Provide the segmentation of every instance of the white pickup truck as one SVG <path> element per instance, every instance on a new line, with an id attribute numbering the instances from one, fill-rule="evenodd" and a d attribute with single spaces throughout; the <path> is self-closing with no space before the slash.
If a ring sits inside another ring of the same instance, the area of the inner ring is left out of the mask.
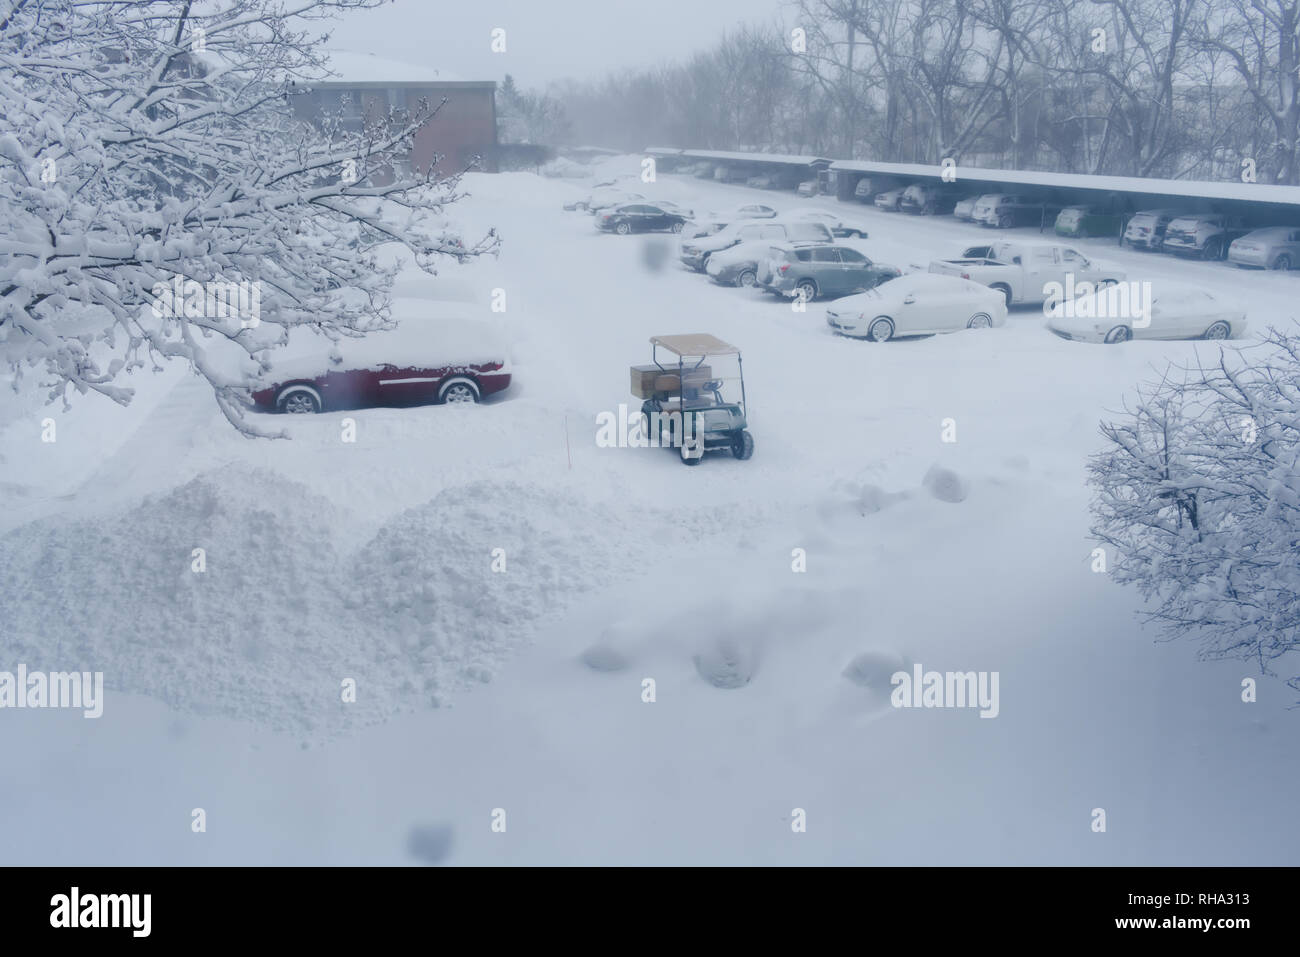
<path id="1" fill-rule="evenodd" d="M 989 246 L 987 257 L 932 261 L 928 272 L 961 277 L 983 284 L 1003 293 L 1009 306 L 1016 303 L 1043 303 L 1049 296 L 1050 284 L 1058 284 L 1057 289 L 1073 288 L 1081 283 L 1122 282 L 1125 278 L 1125 272 L 1093 262 L 1072 247 L 1050 243 L 1022 242 L 998 242 Z"/>

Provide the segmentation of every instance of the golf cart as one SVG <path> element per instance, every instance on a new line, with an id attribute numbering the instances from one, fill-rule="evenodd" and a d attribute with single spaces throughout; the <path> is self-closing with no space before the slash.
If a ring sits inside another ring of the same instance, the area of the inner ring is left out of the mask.
<path id="1" fill-rule="evenodd" d="M 677 449 L 684 464 L 699 465 L 705 452 L 728 450 L 738 460 L 747 460 L 753 455 L 754 442 L 747 428 L 743 366 L 739 349 L 708 333 L 651 337 L 653 364 L 630 367 L 632 394 L 642 400 L 642 428 L 651 446 L 663 447 L 665 430 L 669 433 L 668 446 Z M 705 360 L 735 356 L 737 375 L 717 376 Z M 723 386 L 739 381 L 739 402 L 724 400 Z"/>

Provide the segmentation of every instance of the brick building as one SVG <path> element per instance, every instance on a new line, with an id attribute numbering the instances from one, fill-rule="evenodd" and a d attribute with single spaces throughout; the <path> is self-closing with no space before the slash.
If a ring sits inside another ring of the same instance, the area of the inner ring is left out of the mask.
<path id="1" fill-rule="evenodd" d="M 450 174 L 466 168 L 475 156 L 481 157 L 479 170 L 497 172 L 497 130 L 495 100 L 496 81 L 465 81 L 451 78 L 437 70 L 372 55 L 345 51 L 331 51 L 330 70 L 338 76 L 311 83 L 311 91 L 294 99 L 297 114 L 316 121 L 323 112 L 341 112 L 346 127 L 360 131 L 365 116 L 386 116 L 390 109 L 401 110 L 415 109 L 423 99 L 434 109 L 445 97 L 446 101 L 416 135 L 414 145 L 404 165 L 422 171 L 440 154 L 442 158 L 434 167 L 435 174 Z M 369 171 L 379 183 L 386 178 L 382 171 Z"/>

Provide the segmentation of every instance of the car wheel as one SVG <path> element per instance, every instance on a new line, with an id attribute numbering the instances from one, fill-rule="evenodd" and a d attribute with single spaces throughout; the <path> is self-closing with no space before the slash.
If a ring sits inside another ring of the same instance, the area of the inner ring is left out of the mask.
<path id="1" fill-rule="evenodd" d="M 868 329 L 867 338 L 871 341 L 880 342 L 884 342 L 893 337 L 895 330 L 894 322 L 887 317 L 878 317 L 872 321 Z"/>
<path id="2" fill-rule="evenodd" d="M 680 233 L 683 228 L 683 223 L 679 222 L 673 222 L 670 227 L 670 231 L 673 233 Z"/>
<path id="3" fill-rule="evenodd" d="M 628 235 L 631 231 L 630 225 L 626 222 L 619 222 L 615 228 L 615 232 L 620 235 Z"/>
<path id="4" fill-rule="evenodd" d="M 1013 225 L 1010 216 L 1006 215 L 1000 215 L 997 222 L 997 228 L 1009 228 Z"/>
<path id="5" fill-rule="evenodd" d="M 1203 258 L 1206 260 L 1218 260 L 1223 258 L 1223 243 L 1216 239 L 1208 241 L 1203 251 Z"/>
<path id="6" fill-rule="evenodd" d="M 817 297 L 818 291 L 816 283 L 810 279 L 803 279 L 795 287 L 799 299 L 805 302 L 811 302 Z"/>
<path id="7" fill-rule="evenodd" d="M 456 378 L 448 381 L 440 387 L 438 395 L 440 402 L 450 404 L 462 404 L 477 403 L 480 399 L 480 393 L 478 387 L 472 380 L 465 378 Z"/>
<path id="8" fill-rule="evenodd" d="M 739 460 L 747 460 L 752 457 L 754 446 L 752 436 L 747 430 L 743 430 L 733 439 L 732 448 L 733 456 Z"/>
<path id="9" fill-rule="evenodd" d="M 1279 254 L 1271 263 L 1270 268 L 1276 270 L 1291 270 L 1291 262 L 1290 257 L 1286 254 Z"/>
<path id="10" fill-rule="evenodd" d="M 992 324 L 991 317 L 986 313 L 980 313 L 971 317 L 968 321 L 967 328 L 972 329 L 984 329 L 991 328 Z"/>
<path id="11" fill-rule="evenodd" d="M 737 284 L 742 287 L 753 287 L 757 285 L 756 271 L 752 269 L 744 269 L 739 275 L 737 279 Z"/>
<path id="12" fill-rule="evenodd" d="M 1224 321 L 1216 321 L 1204 332 L 1204 338 L 1210 340 L 1223 340 L 1229 338 L 1231 330 L 1229 324 Z"/>
<path id="13" fill-rule="evenodd" d="M 999 292 L 1004 296 L 1008 310 L 1012 305 L 1012 293 L 1010 287 L 1004 284 L 999 284 L 990 285 L 990 289 Z"/>
<path id="14" fill-rule="evenodd" d="M 312 414 L 320 412 L 322 405 L 319 393 L 313 388 L 306 386 L 290 386 L 280 392 L 277 398 L 277 406 L 283 412 L 297 414 Z"/>
<path id="15" fill-rule="evenodd" d="M 1120 325 L 1115 327 L 1106 334 L 1104 342 L 1108 344 L 1116 344 L 1128 341 L 1132 338 L 1132 330 L 1127 326 Z"/>

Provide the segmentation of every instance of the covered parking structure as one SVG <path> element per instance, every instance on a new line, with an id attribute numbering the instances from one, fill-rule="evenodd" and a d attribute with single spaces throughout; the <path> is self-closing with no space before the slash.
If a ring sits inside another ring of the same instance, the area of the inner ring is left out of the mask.
<path id="1" fill-rule="evenodd" d="M 832 164 L 832 160 L 824 157 L 783 154 L 701 150 L 653 147 L 646 150 L 647 155 L 654 157 L 660 167 L 669 172 L 691 169 L 699 175 L 726 182 L 745 182 L 756 176 L 768 177 L 771 188 L 793 189 L 803 182 L 811 180 L 818 181 Z"/>
<path id="2" fill-rule="evenodd" d="M 1211 212 L 1240 216 L 1248 227 L 1276 225 L 1300 226 L 1300 187 L 1229 181 L 1217 182 L 995 169 L 955 166 L 946 175 L 943 167 L 934 165 L 838 160 L 828 165 L 829 191 L 841 200 L 853 201 L 859 182 L 865 178 L 881 181 L 885 188 L 919 182 L 936 185 L 959 196 L 993 193 L 1025 193 L 1063 206 L 1088 204 L 1121 215 L 1120 233 L 1130 214 L 1144 209 L 1171 208 L 1192 212 Z M 1049 230 L 1053 224 L 1047 221 L 1042 227 Z"/>

